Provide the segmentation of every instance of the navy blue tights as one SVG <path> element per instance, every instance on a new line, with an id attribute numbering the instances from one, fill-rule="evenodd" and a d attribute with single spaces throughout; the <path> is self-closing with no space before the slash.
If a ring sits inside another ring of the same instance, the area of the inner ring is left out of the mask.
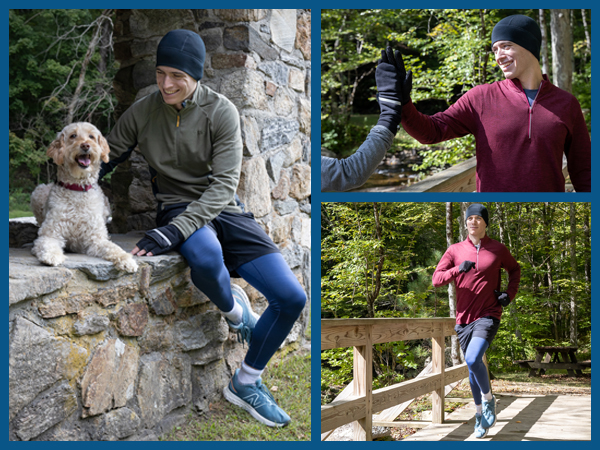
<path id="1" fill-rule="evenodd" d="M 479 337 L 472 337 L 468 344 L 465 356 L 465 362 L 468 364 L 470 385 L 475 404 L 479 406 L 482 402 L 482 393 L 488 393 L 490 390 L 487 368 L 483 362 L 483 356 L 489 345 L 486 339 Z"/>
<path id="2" fill-rule="evenodd" d="M 236 269 L 237 273 L 265 296 L 269 305 L 257 322 L 245 361 L 251 367 L 262 370 L 290 332 L 294 323 L 299 316 L 306 302 L 306 294 L 280 253 L 271 253 L 244 264 Z M 230 285 L 230 275 L 224 263 L 221 246 L 214 232 L 206 226 L 198 230 L 183 243 L 179 250 L 190 266 L 192 282 L 222 311 L 227 312 L 232 310 L 234 305 Z"/>

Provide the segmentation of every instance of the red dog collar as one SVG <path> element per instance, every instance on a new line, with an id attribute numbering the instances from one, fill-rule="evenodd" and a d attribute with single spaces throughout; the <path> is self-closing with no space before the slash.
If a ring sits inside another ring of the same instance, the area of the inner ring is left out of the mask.
<path id="1" fill-rule="evenodd" d="M 86 192 L 92 188 L 94 186 L 90 185 L 85 185 L 83 186 L 75 184 L 66 184 L 62 182 L 58 182 L 59 185 L 67 189 L 75 191 L 82 191 Z"/>

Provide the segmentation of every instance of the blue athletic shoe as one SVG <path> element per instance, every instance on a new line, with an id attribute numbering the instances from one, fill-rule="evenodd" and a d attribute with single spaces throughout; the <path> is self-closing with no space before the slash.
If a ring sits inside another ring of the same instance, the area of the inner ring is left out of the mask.
<path id="1" fill-rule="evenodd" d="M 284 427 L 292 420 L 277 404 L 265 385 L 263 385 L 260 377 L 255 384 L 247 385 L 239 384 L 237 380 L 239 369 L 237 369 L 231 380 L 224 389 L 224 397 L 230 402 L 242 408 L 247 411 L 256 419 L 267 426 L 274 427 Z"/>
<path id="2" fill-rule="evenodd" d="M 253 311 L 248 298 L 244 290 L 240 287 L 232 283 L 231 287 L 233 298 L 243 309 L 242 320 L 239 324 L 233 324 L 228 318 L 226 320 L 230 328 L 237 333 L 238 338 L 238 342 L 246 342 L 250 344 L 252 336 L 252 333 L 260 316 Z"/>
<path id="3" fill-rule="evenodd" d="M 476 439 L 477 438 L 483 438 L 487 435 L 488 431 L 488 429 L 484 429 L 481 425 L 482 421 L 482 415 L 476 413 L 475 420 L 475 426 L 474 431 Z"/>
<path id="4" fill-rule="evenodd" d="M 496 400 L 494 395 L 491 400 L 487 401 L 483 400 L 482 405 L 482 427 L 487 429 L 495 425 L 496 421 Z"/>

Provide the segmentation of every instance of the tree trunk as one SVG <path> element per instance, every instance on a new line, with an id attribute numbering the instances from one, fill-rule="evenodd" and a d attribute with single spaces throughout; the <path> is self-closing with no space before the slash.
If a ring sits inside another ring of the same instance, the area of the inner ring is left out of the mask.
<path id="1" fill-rule="evenodd" d="M 467 238 L 466 219 L 465 215 L 467 209 L 471 202 L 461 202 L 460 205 L 460 214 L 458 218 L 459 226 L 459 232 L 460 240 L 463 241 Z"/>
<path id="2" fill-rule="evenodd" d="M 447 246 L 449 247 L 454 243 L 453 239 L 452 224 L 452 202 L 446 202 L 446 234 Z M 451 354 L 453 366 L 460 364 L 462 360 L 458 338 L 456 335 L 451 335 Z M 450 317 L 455 318 L 456 316 L 456 288 L 454 283 L 450 283 L 448 286 L 449 312 Z"/>
<path id="3" fill-rule="evenodd" d="M 547 29 L 544 9 L 539 9 L 539 24 L 541 31 L 542 40 L 541 43 L 541 50 L 540 54 L 542 61 L 542 73 L 551 76 L 549 65 L 548 56 L 548 48 Z"/>
<path id="4" fill-rule="evenodd" d="M 571 280 L 572 284 L 571 288 L 570 309 L 570 341 L 572 345 L 577 345 L 577 307 L 576 288 L 575 284 L 577 276 L 576 240 L 576 219 L 575 202 L 570 202 L 570 253 L 571 275 Z"/>
<path id="5" fill-rule="evenodd" d="M 572 75 L 573 71 L 572 56 L 573 52 L 572 35 L 569 16 L 569 10 L 565 9 L 551 9 L 551 26 L 553 83 L 560 88 L 568 92 L 572 92 Z"/>
<path id="6" fill-rule="evenodd" d="M 587 54 L 591 56 L 591 40 L 587 24 L 586 14 L 586 10 L 585 9 L 581 9 L 582 19 L 586 41 Z"/>

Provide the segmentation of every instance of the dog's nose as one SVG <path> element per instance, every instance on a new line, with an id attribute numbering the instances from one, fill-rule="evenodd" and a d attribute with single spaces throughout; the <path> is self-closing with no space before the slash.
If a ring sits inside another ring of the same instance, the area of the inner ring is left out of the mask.
<path id="1" fill-rule="evenodd" d="M 88 152 L 90 148 L 90 144 L 86 142 L 84 142 L 80 144 L 80 148 L 84 151 Z"/>

